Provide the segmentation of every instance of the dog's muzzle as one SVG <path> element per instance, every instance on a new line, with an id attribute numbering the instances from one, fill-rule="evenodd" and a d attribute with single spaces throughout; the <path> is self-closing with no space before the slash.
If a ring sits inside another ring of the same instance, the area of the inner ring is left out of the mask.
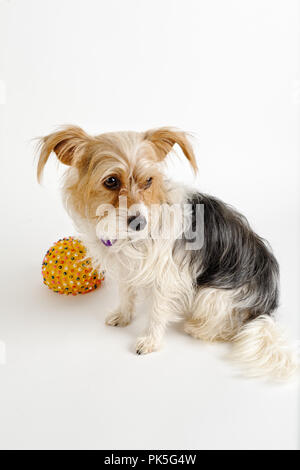
<path id="1" fill-rule="evenodd" d="M 147 221 L 145 217 L 142 215 L 138 215 L 136 216 L 132 216 L 128 217 L 127 221 L 128 225 L 128 228 L 134 231 L 139 231 L 143 230 L 146 226 L 147 225 Z"/>

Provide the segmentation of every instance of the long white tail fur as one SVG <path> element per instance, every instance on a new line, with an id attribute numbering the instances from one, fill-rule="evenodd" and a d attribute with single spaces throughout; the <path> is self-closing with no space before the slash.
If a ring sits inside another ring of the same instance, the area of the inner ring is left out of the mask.
<path id="1" fill-rule="evenodd" d="M 267 315 L 263 315 L 245 325 L 235 336 L 232 343 L 233 347 L 231 357 L 240 363 L 245 369 L 246 374 L 253 377 L 258 377 L 262 376 L 274 379 L 284 380 L 290 378 L 296 371 L 299 366 L 299 360 L 296 347 L 288 343 L 285 333 L 279 324 L 271 317 Z"/>

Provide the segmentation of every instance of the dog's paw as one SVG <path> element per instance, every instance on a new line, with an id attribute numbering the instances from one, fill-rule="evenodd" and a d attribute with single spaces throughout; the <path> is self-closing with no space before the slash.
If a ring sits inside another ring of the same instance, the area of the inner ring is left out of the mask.
<path id="1" fill-rule="evenodd" d="M 117 326 L 124 327 L 130 324 L 131 320 L 131 318 L 129 315 L 125 315 L 118 310 L 108 315 L 105 320 L 105 323 L 110 326 Z"/>
<path id="2" fill-rule="evenodd" d="M 147 354 L 158 350 L 159 346 L 152 337 L 148 336 L 145 336 L 138 338 L 136 345 L 136 352 L 138 355 Z"/>

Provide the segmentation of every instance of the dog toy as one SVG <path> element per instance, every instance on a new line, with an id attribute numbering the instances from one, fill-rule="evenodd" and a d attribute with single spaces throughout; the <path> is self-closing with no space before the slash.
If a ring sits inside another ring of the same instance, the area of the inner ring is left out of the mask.
<path id="1" fill-rule="evenodd" d="M 61 239 L 54 244 L 47 252 L 43 260 L 42 269 L 43 283 L 56 293 L 68 295 L 86 294 L 98 288 L 104 279 L 104 272 L 99 272 L 93 268 L 91 259 L 86 257 L 86 249 L 80 240 L 71 237 Z"/>

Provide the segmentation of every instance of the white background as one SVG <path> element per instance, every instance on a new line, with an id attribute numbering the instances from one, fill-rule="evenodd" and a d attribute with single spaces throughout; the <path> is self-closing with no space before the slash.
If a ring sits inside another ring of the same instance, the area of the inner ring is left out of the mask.
<path id="1" fill-rule="evenodd" d="M 41 282 L 40 265 L 45 251 L 57 239 L 74 233 L 74 228 L 61 207 L 57 166 L 54 157 L 47 167 L 44 187 L 39 187 L 35 180 L 34 146 L 31 138 L 49 133 L 60 124 L 75 123 L 94 133 L 110 130 L 142 130 L 161 125 L 174 125 L 195 133 L 199 168 L 198 187 L 232 204 L 247 216 L 255 230 L 270 241 L 281 266 L 282 291 L 279 315 L 293 338 L 299 338 L 299 117 L 300 92 L 299 47 L 299 1 L 269 0 L 125 0 L 1 0 L 0 5 L 0 119 L 1 229 L 1 257 L 0 340 L 6 345 L 6 365 L 0 365 L 0 448 L 71 448 L 294 449 L 298 447 L 298 382 L 281 386 L 244 379 L 223 357 L 227 346 L 203 344 L 184 335 L 178 326 L 169 329 L 163 351 L 144 357 L 133 355 L 133 345 L 145 322 L 144 314 L 125 330 L 104 326 L 104 317 L 117 303 L 115 283 L 107 281 L 102 289 L 88 296 L 65 298 L 50 292 Z M 169 172 L 192 183 L 192 176 L 184 162 L 170 163 Z M 143 314 L 146 309 L 142 303 L 138 310 Z"/>

